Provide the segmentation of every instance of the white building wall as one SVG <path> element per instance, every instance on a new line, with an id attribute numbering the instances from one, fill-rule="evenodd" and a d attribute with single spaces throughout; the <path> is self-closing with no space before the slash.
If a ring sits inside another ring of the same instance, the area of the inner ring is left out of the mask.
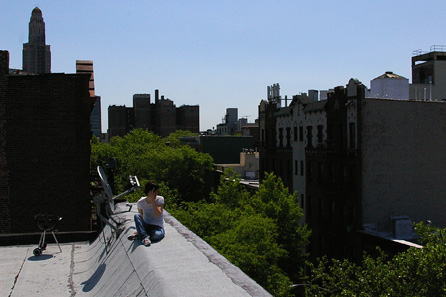
<path id="1" fill-rule="evenodd" d="M 292 105 L 292 125 L 293 137 L 296 131 L 296 138 L 293 138 L 292 144 L 293 150 L 293 190 L 298 192 L 299 202 L 300 205 L 303 210 L 304 215 L 301 220 L 302 224 L 306 222 L 306 210 L 308 203 L 306 192 L 306 168 L 305 149 L 308 144 L 307 126 L 312 126 L 312 146 L 315 147 L 325 144 L 327 139 L 326 120 L 326 114 L 324 110 L 309 111 L 305 111 L 304 105 L 299 101 L 294 101 Z M 318 142 L 318 126 L 322 126 L 323 139 L 321 143 Z"/>
<path id="2" fill-rule="evenodd" d="M 394 99 L 409 100 L 409 80 L 404 78 L 379 78 L 371 81 L 371 85 L 370 92 L 367 97 L 372 98 L 390 99 Z"/>
<path id="3" fill-rule="evenodd" d="M 303 111 L 303 105 L 300 101 L 296 101 L 292 106 L 293 132 L 293 140 L 292 144 L 293 150 L 293 191 L 297 191 L 299 199 L 299 204 L 303 210 L 303 216 L 301 220 L 302 224 L 306 222 L 306 196 L 305 171 L 305 135 L 300 136 L 301 131 L 305 134 L 305 115 Z M 296 131 L 296 138 L 294 138 L 294 131 Z"/>
<path id="4" fill-rule="evenodd" d="M 276 120 L 276 146 L 280 148 L 280 134 L 279 132 L 281 128 L 282 130 L 282 141 L 283 147 L 287 147 L 287 128 L 290 128 L 290 145 L 292 145 L 293 139 L 293 135 L 292 114 L 288 114 L 290 115 L 282 115 L 277 117 Z"/>
<path id="5" fill-rule="evenodd" d="M 308 134 L 307 136 L 308 131 L 307 127 L 310 126 L 312 127 L 312 135 L 311 140 L 312 138 L 311 146 L 315 148 L 324 143 L 326 141 L 322 141 L 322 143 L 318 143 L 318 126 L 323 126 L 323 140 L 327 140 L 327 133 L 326 126 L 327 128 L 326 119 L 326 115 L 325 111 L 321 110 L 317 110 L 319 111 L 306 112 L 305 115 L 305 121 L 304 130 L 305 136 L 304 138 L 305 146 L 311 145 L 308 142 Z"/>

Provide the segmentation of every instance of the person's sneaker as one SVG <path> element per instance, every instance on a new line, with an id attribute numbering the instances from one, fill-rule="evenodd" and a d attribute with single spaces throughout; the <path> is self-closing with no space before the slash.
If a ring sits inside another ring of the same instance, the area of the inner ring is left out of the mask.
<path id="1" fill-rule="evenodd" d="M 148 237 L 147 237 L 143 239 L 142 242 L 145 246 L 150 246 L 151 244 L 150 238 Z"/>
<path id="2" fill-rule="evenodd" d="M 134 234 L 128 236 L 128 240 L 132 241 L 136 239 L 138 234 L 136 231 Z"/>

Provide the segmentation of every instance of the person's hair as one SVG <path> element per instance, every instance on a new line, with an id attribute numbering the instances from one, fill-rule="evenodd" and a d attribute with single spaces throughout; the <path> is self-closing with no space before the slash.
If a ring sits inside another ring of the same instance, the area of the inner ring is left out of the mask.
<path id="1" fill-rule="evenodd" d="M 150 182 L 150 181 L 146 183 L 144 192 L 145 192 L 146 195 L 151 191 L 154 189 L 157 190 L 159 189 L 159 187 L 156 183 L 152 182 Z"/>

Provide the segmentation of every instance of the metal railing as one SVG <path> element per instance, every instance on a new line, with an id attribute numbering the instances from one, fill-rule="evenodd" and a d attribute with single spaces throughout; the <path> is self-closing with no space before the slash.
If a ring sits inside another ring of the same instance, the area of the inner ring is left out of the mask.
<path id="1" fill-rule="evenodd" d="M 412 53 L 413 56 L 416 56 L 424 54 L 431 52 L 446 52 L 446 45 L 434 45 L 430 46 L 430 51 L 423 51 L 420 49 L 414 50 Z"/>

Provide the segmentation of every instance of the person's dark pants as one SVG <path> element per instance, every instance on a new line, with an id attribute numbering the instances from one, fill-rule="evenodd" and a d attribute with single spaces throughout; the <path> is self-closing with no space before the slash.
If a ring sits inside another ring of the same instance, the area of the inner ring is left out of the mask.
<path id="1" fill-rule="evenodd" d="M 134 215 L 135 226 L 138 233 L 137 238 L 142 240 L 148 236 L 152 242 L 156 242 L 161 240 L 165 237 L 165 232 L 163 228 L 159 226 L 153 225 L 148 224 L 144 222 L 143 217 L 140 213 L 138 213 Z"/>

